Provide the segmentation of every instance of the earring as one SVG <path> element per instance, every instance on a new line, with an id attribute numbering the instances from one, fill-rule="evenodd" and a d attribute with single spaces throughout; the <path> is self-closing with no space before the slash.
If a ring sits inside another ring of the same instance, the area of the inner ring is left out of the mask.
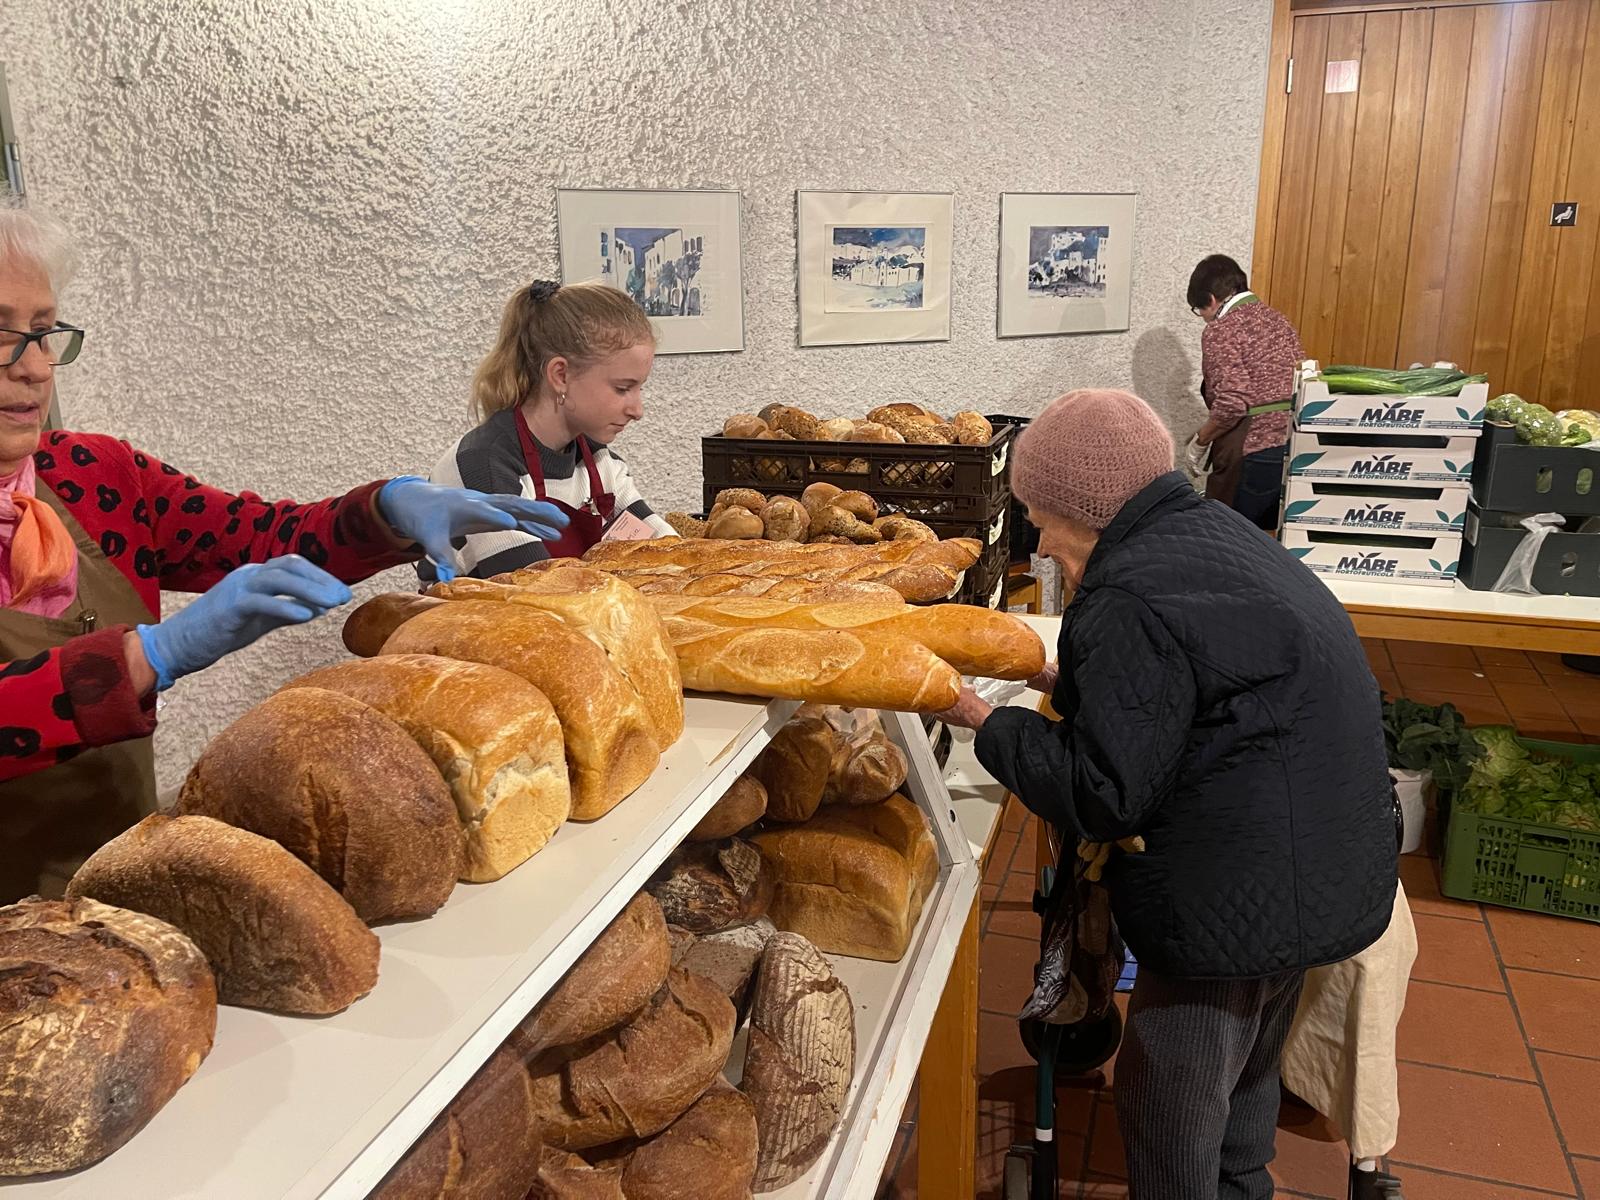
<path id="1" fill-rule="evenodd" d="M 564 392 L 558 395 L 558 406 L 563 407 L 567 404 L 567 396 Z"/>

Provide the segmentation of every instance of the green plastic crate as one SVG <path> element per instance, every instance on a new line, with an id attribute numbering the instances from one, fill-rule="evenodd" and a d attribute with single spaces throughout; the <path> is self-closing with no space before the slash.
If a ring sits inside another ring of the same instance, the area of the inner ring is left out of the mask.
<path id="1" fill-rule="evenodd" d="M 1564 916 L 1600 923 L 1600 836 L 1567 828 L 1479 814 L 1452 808 L 1447 827 L 1441 890 L 1451 898 Z M 1526 748 L 1580 762 L 1600 762 L 1600 747 L 1518 739 Z"/>

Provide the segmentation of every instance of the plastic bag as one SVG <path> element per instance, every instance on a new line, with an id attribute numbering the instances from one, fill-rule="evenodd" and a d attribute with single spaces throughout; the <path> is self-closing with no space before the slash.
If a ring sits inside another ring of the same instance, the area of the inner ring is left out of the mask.
<path id="1" fill-rule="evenodd" d="M 963 685 L 973 691 L 976 695 L 994 708 L 1002 707 L 1027 690 L 1027 682 L 977 678 L 963 678 Z M 969 729 L 951 726 L 949 730 L 953 741 L 969 743 L 975 739 L 976 731 Z"/>
<path id="2" fill-rule="evenodd" d="M 1555 512 L 1526 515 L 1518 524 L 1530 534 L 1519 542 L 1492 589 L 1493 592 L 1526 595 L 1539 594 L 1532 584 L 1531 578 L 1537 558 L 1546 538 L 1552 533 L 1560 531 L 1565 526 L 1565 518 Z"/>
<path id="3" fill-rule="evenodd" d="M 1185 469 L 1191 478 L 1198 478 L 1207 474 L 1211 468 L 1211 445 L 1198 443 L 1198 431 L 1189 441 L 1185 447 L 1183 460 Z"/>

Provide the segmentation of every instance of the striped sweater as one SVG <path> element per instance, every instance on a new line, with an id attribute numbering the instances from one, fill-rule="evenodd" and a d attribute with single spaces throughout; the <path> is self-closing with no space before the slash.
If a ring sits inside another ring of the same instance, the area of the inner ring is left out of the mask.
<path id="1" fill-rule="evenodd" d="M 458 440 L 435 466 L 429 478 L 434 484 L 535 498 L 536 492 L 522 455 L 513 410 L 497 413 Z M 480 578 L 515 570 L 550 556 L 543 542 L 527 534 L 516 531 L 469 535 L 460 553 L 467 573 Z M 588 442 L 603 489 L 614 497 L 614 516 L 626 511 L 647 522 L 665 537 L 675 532 L 643 499 L 623 459 L 606 446 Z M 576 441 L 559 450 L 539 445 L 541 467 L 545 478 L 546 497 L 579 509 L 590 500 L 591 484 Z M 432 564 L 424 560 L 416 568 L 425 583 L 435 578 Z"/>

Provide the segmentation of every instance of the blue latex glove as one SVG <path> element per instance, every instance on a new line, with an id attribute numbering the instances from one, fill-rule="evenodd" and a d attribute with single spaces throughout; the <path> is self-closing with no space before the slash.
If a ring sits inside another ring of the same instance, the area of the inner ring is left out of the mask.
<path id="1" fill-rule="evenodd" d="M 420 543 L 427 558 L 434 564 L 440 581 L 450 582 L 463 568 L 453 542 L 468 535 L 517 529 L 543 541 L 557 539 L 568 524 L 568 517 L 552 504 L 519 496 L 492 494 L 466 489 L 438 486 L 412 475 L 391 480 L 378 492 L 378 510 L 398 535 Z"/>
<path id="2" fill-rule="evenodd" d="M 157 677 L 158 691 L 170 688 L 177 679 L 204 668 L 282 626 L 307 622 L 352 599 L 350 587 L 298 555 L 289 555 L 264 563 L 244 565 L 228 573 L 215 586 L 161 624 L 136 627 L 146 658 Z"/>

